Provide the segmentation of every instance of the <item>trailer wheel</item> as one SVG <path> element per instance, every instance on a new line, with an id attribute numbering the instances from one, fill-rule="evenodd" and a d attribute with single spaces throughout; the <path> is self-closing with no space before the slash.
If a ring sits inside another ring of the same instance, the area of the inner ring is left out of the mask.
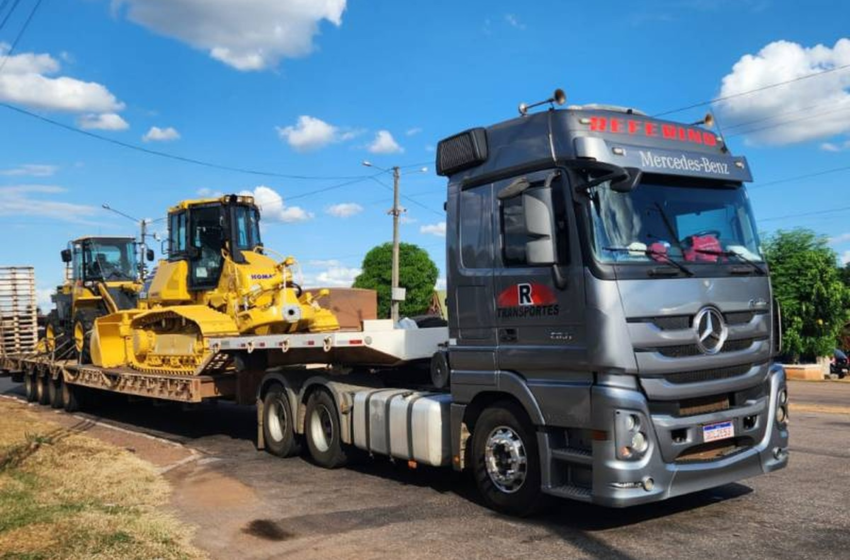
<path id="1" fill-rule="evenodd" d="M 35 402 L 38 400 L 37 387 L 38 380 L 34 371 L 25 371 L 24 376 L 25 394 L 27 402 Z"/>
<path id="2" fill-rule="evenodd" d="M 48 374 L 36 374 L 36 387 L 38 404 L 43 405 L 50 405 L 49 384 L 53 382 Z"/>
<path id="3" fill-rule="evenodd" d="M 49 380 L 49 398 L 52 408 L 56 409 L 60 409 L 64 408 L 63 389 L 64 382 L 61 373 L 56 380 Z"/>
<path id="4" fill-rule="evenodd" d="M 78 412 L 82 407 L 81 401 L 83 397 L 82 392 L 84 389 L 78 386 L 68 384 L 63 380 L 61 387 L 62 398 L 64 405 L 64 410 L 69 413 Z"/>
<path id="5" fill-rule="evenodd" d="M 331 469 L 337 468 L 345 465 L 347 461 L 347 456 L 342 444 L 341 438 L 339 418 L 336 405 L 332 397 L 325 390 L 317 390 L 312 393 L 308 399 L 306 410 L 305 428 L 306 442 L 311 456 L 318 465 Z"/>
<path id="6" fill-rule="evenodd" d="M 274 384 L 268 391 L 263 400 L 263 435 L 266 447 L 271 454 L 281 457 L 289 457 L 299 454 L 301 450 L 301 445 L 294 431 L 294 419 L 286 390 L 279 384 Z"/>
<path id="7" fill-rule="evenodd" d="M 475 424 L 473 435 L 474 476 L 479 490 L 486 504 L 496 511 L 518 516 L 527 516 L 539 512 L 545 504 L 541 488 L 540 457 L 534 429 L 524 410 L 512 402 L 507 401 L 494 404 L 482 412 Z"/>

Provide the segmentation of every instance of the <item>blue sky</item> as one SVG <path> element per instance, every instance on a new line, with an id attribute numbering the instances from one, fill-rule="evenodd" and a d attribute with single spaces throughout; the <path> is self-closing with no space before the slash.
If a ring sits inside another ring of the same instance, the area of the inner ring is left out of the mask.
<path id="1" fill-rule="evenodd" d="M 688 0 L 643 2 L 388 1 L 198 0 L 45 0 L 0 74 L 0 100 L 115 140 L 224 165 L 296 175 L 349 178 L 377 172 L 360 166 L 364 158 L 382 167 L 409 166 L 402 182 L 407 212 L 401 238 L 425 247 L 442 270 L 444 262 L 441 228 L 445 181 L 433 173 L 433 147 L 442 136 L 515 116 L 517 102 L 544 99 L 556 86 L 566 89 L 569 103 L 610 103 L 637 107 L 651 114 L 850 64 L 850 6 L 829 2 Z M 264 201 L 265 245 L 300 259 L 309 283 L 344 284 L 350 281 L 368 248 L 391 238 L 391 191 L 371 179 L 306 197 L 303 193 L 339 184 L 341 180 L 296 180 L 217 170 L 155 157 L 82 136 L 0 107 L 0 219 L 3 223 L 0 264 L 34 264 L 43 293 L 61 280 L 60 250 L 66 240 L 84 234 L 134 234 L 134 224 L 100 209 L 102 202 L 142 218 L 160 218 L 171 203 L 203 193 L 253 191 Z M 733 151 L 748 156 L 756 179 L 750 195 L 763 232 L 804 225 L 832 238 L 834 250 L 850 259 L 850 211 L 773 220 L 769 218 L 850 206 L 846 187 L 850 171 L 764 186 L 760 184 L 850 165 L 850 72 L 849 68 L 729 101 L 714 108 Z M 13 41 L 36 0 L 22 0 L 0 35 L 3 53 Z M 705 107 L 670 115 L 686 123 L 702 117 Z"/>

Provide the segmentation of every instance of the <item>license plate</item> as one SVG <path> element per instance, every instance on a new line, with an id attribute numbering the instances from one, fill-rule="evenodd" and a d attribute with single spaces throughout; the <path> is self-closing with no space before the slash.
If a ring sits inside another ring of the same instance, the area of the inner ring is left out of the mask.
<path id="1" fill-rule="evenodd" d="M 734 428 L 732 420 L 703 426 L 703 439 L 705 443 L 734 437 Z"/>

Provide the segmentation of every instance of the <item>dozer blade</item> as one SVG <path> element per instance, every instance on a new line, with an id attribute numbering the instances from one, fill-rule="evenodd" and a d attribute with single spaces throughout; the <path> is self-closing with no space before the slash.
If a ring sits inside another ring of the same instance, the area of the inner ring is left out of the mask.
<path id="1" fill-rule="evenodd" d="M 209 336 L 235 336 L 239 334 L 236 324 L 230 317 L 206 306 L 187 305 L 147 311 L 130 311 L 117 313 L 97 319 L 92 339 L 92 356 L 94 364 L 103 367 L 129 367 L 143 372 L 161 374 L 194 375 L 211 352 L 209 345 Z"/>

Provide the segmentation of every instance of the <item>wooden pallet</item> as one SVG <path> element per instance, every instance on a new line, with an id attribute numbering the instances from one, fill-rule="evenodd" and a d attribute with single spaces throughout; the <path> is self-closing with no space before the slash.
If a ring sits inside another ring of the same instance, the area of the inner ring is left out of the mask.
<path id="1" fill-rule="evenodd" d="M 0 266 L 0 355 L 7 354 L 23 354 L 35 351 L 38 337 L 37 298 L 34 267 L 20 267 Z"/>

